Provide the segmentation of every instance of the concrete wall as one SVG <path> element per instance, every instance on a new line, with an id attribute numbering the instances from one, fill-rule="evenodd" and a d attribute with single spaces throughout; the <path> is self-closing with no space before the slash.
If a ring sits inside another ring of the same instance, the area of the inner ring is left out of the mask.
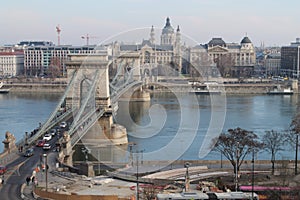
<path id="1" fill-rule="evenodd" d="M 39 188 L 36 188 L 34 191 L 35 194 L 43 198 L 46 198 L 58 200 L 124 200 L 127 198 L 118 198 L 118 196 L 114 195 L 84 195 L 68 194 L 64 194 L 53 192 L 48 192 L 44 191 Z M 129 197 L 128 199 L 130 199 Z"/>

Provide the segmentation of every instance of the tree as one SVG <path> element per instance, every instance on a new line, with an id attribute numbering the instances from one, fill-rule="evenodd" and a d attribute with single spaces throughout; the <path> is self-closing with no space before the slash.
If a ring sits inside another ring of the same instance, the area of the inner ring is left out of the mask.
<path id="1" fill-rule="evenodd" d="M 299 113 L 297 114 L 296 114 L 292 120 L 290 127 L 291 132 L 296 136 L 295 141 L 295 149 L 296 147 L 295 154 L 295 175 L 297 175 L 297 171 L 298 157 L 298 138 L 300 131 L 300 113 Z"/>
<path id="2" fill-rule="evenodd" d="M 223 77 L 232 76 L 233 76 L 232 71 L 233 68 L 235 64 L 234 60 L 234 56 L 233 58 L 232 54 L 223 54 L 216 58 L 215 57 L 215 61 L 220 72 Z"/>
<path id="3" fill-rule="evenodd" d="M 229 129 L 227 133 L 221 133 L 219 137 L 215 138 L 213 141 L 214 146 L 213 150 L 219 152 L 223 155 L 229 160 L 232 165 L 234 169 L 234 173 L 238 172 L 240 167 L 244 160 L 247 155 L 253 151 L 258 151 L 262 148 L 263 144 L 262 143 L 258 141 L 258 136 L 254 133 L 252 131 L 248 131 L 238 127 L 239 128 L 233 129 Z M 236 168 L 237 165 L 237 170 Z"/>
<path id="4" fill-rule="evenodd" d="M 263 136 L 264 150 L 270 153 L 271 153 L 272 172 L 273 176 L 274 174 L 275 164 L 276 158 L 276 154 L 280 151 L 285 150 L 282 148 L 286 141 L 286 139 L 285 141 L 286 135 L 276 131 L 272 130 L 270 131 L 265 131 L 265 135 Z"/>

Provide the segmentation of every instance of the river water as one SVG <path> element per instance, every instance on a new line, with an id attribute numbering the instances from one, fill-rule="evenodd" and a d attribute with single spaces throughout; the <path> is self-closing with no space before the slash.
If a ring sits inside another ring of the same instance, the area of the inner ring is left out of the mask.
<path id="1" fill-rule="evenodd" d="M 216 136 L 222 131 L 226 131 L 230 128 L 240 127 L 253 132 L 260 136 L 267 130 L 275 130 L 280 131 L 287 130 L 296 111 L 299 95 L 286 96 L 280 95 L 276 96 L 266 95 L 231 95 L 223 96 L 220 101 L 218 95 L 175 95 L 171 93 L 152 93 L 151 102 L 119 102 L 119 109 L 115 117 L 116 122 L 125 126 L 128 132 L 129 142 L 136 145 L 133 146 L 134 151 L 138 151 L 143 152 L 143 160 L 176 160 L 180 159 L 191 160 L 205 159 L 208 160 L 216 160 L 220 159 L 220 154 L 210 151 L 211 139 Z M 44 122 L 50 115 L 59 100 L 61 94 L 38 94 L 30 93 L 22 94 L 10 93 L 8 94 L 0 94 L 0 139 L 4 141 L 5 132 L 9 131 L 14 134 L 17 140 L 21 139 L 26 131 L 30 133 L 34 129 L 39 126 L 39 122 Z M 277 155 L 277 159 L 294 159 L 294 153 L 291 153 L 291 149 L 287 146 L 285 150 Z M 266 152 L 262 152 L 257 155 L 257 159 L 270 159 L 270 155 Z M 3 145 L 0 145 L 0 151 L 3 151 Z"/>

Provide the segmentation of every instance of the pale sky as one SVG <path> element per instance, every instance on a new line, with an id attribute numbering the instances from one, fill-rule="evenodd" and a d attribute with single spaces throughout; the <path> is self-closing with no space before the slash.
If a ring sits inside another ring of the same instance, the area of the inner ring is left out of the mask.
<path id="1" fill-rule="evenodd" d="M 132 38 L 137 37 L 137 41 L 141 41 L 143 38 L 147 39 L 148 35 L 142 36 L 135 35 L 133 30 L 143 28 L 149 28 L 153 25 L 159 33 L 156 36 L 159 43 L 159 35 L 165 23 L 166 17 L 170 17 L 172 26 L 176 29 L 178 24 L 183 34 L 202 44 L 208 43 L 212 37 L 222 37 L 225 42 L 240 42 L 246 34 L 252 41 L 257 46 L 264 42 L 266 46 L 279 46 L 288 45 L 300 36 L 300 18 L 299 16 L 300 0 L 250 0 L 246 1 L 240 0 L 9 0 L 1 2 L 0 11 L 0 24 L 1 28 L 0 35 L 0 45 L 9 44 L 15 44 L 23 40 L 50 40 L 57 44 L 57 36 L 55 27 L 59 24 L 62 30 L 61 35 L 61 44 L 66 44 L 81 45 L 85 44 L 85 40 L 81 39 L 81 36 L 88 34 L 95 37 L 90 39 L 90 43 L 99 43 L 114 35 L 129 31 Z"/>

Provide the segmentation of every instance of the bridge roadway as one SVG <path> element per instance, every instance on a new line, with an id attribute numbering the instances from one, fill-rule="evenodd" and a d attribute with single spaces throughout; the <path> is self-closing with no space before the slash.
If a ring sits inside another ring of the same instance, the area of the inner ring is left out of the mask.
<path id="1" fill-rule="evenodd" d="M 15 200 L 22 199 L 21 188 L 24 183 L 26 183 L 26 177 L 31 176 L 32 176 L 33 171 L 37 166 L 41 164 L 41 157 L 43 154 L 47 154 L 55 149 L 55 144 L 59 138 L 61 136 L 57 135 L 56 134 L 49 142 L 52 148 L 50 150 L 46 151 L 42 149 L 42 147 L 31 146 L 34 148 L 34 155 L 30 157 L 24 157 L 23 155 L 24 151 L 22 152 L 14 152 L 16 158 L 5 166 L 9 169 L 8 170 L 4 175 L 4 184 L 1 186 L 0 191 L 0 199 L 3 200 Z M 48 163 L 48 165 L 55 165 L 55 163 Z"/>

